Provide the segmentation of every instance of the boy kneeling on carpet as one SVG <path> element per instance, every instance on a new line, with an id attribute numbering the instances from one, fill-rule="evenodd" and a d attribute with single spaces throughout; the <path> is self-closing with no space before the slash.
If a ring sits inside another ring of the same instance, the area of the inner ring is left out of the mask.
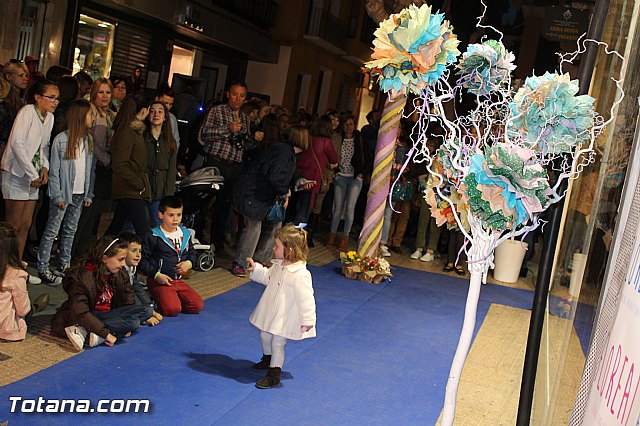
<path id="1" fill-rule="evenodd" d="M 166 196 L 160 201 L 158 215 L 161 221 L 160 225 L 154 228 L 145 236 L 140 270 L 148 277 L 147 281 L 149 290 L 158 306 L 161 313 L 165 316 L 176 316 L 179 312 L 197 314 L 204 308 L 204 301 L 195 290 L 185 283 L 182 279 L 192 267 L 196 257 L 194 249 L 190 239 L 190 231 L 181 225 L 183 206 L 182 200 L 176 196 Z"/>
<path id="2" fill-rule="evenodd" d="M 246 258 L 251 280 L 267 286 L 257 306 L 250 317 L 250 322 L 259 329 L 263 355 L 261 361 L 252 367 L 257 370 L 269 369 L 267 375 L 257 381 L 256 387 L 263 389 L 279 386 L 281 369 L 284 362 L 287 339 L 300 340 L 316 336 L 315 326 L 316 320 L 315 301 L 311 275 L 305 266 L 308 252 L 306 231 L 291 224 L 277 230 L 275 234 L 274 257 L 271 268 L 267 268 L 250 258 Z"/>
<path id="3" fill-rule="evenodd" d="M 81 352 L 88 334 L 90 348 L 104 343 L 111 347 L 119 339 L 130 336 L 149 316 L 148 308 L 136 304 L 133 290 L 131 286 L 128 274 L 124 268 L 128 250 L 128 242 L 106 235 L 98 241 L 87 255 L 80 258 L 67 272 L 63 280 L 63 287 L 69 297 L 58 309 L 52 320 L 51 327 L 52 334 L 61 337 L 66 335 L 77 350 Z"/>
<path id="4" fill-rule="evenodd" d="M 133 290 L 135 295 L 136 303 L 147 307 L 148 317 L 142 324 L 152 326 L 158 325 L 163 318 L 162 315 L 154 310 L 154 305 L 147 290 L 145 285 L 139 279 L 137 273 L 137 268 L 140 262 L 142 255 L 142 239 L 138 236 L 129 232 L 121 232 L 118 236 L 118 238 L 128 243 L 128 254 L 125 263 L 125 268 L 128 273 Z"/>

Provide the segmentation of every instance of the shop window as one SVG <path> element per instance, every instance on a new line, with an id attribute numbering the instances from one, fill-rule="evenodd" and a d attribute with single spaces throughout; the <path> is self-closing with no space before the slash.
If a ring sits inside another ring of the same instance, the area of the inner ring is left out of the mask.
<path id="1" fill-rule="evenodd" d="M 174 46 L 172 56 L 169 74 L 169 83 L 172 84 L 174 74 L 180 74 L 190 76 L 192 75 L 195 55 L 195 51 L 184 48 L 178 46 Z"/>
<path id="2" fill-rule="evenodd" d="M 77 42 L 74 53 L 74 57 L 73 70 L 74 74 L 81 70 L 85 71 L 94 79 L 101 77 L 108 77 L 111 71 L 115 25 L 112 23 L 86 15 L 80 14 Z"/>

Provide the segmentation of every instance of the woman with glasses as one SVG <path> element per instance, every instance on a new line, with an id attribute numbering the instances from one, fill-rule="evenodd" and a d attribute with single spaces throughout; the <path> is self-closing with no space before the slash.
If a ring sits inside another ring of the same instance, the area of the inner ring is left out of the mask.
<path id="1" fill-rule="evenodd" d="M 59 91 L 57 85 L 47 80 L 40 80 L 31 85 L 29 103 L 20 110 L 15 118 L 1 164 L 2 174 L 2 193 L 5 200 L 6 210 L 6 219 L 17 231 L 19 243 L 19 253 L 22 258 L 29 229 L 31 225 L 33 214 L 39 195 L 39 187 L 48 183 L 49 155 L 49 143 L 54 120 L 53 114 L 59 102 Z"/>

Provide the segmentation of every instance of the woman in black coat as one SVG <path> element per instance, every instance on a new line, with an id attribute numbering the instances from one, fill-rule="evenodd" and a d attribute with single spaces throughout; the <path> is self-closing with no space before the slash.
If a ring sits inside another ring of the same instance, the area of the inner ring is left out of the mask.
<path id="1" fill-rule="evenodd" d="M 273 222 L 266 219 L 267 214 L 277 200 L 286 198 L 289 192 L 289 185 L 296 172 L 296 153 L 306 150 L 306 146 L 293 146 L 284 142 L 281 136 L 276 117 L 270 114 L 264 117 L 261 123 L 264 138 L 261 145 L 250 152 L 248 157 L 243 163 L 243 168 L 234 186 L 233 203 L 235 209 L 244 217 L 244 228 L 239 238 L 236 254 L 236 258 L 232 265 L 231 272 L 237 276 L 245 276 L 246 258 L 251 257 L 259 261 L 265 262 L 271 259 L 271 242 L 276 229 L 280 226 L 282 222 Z"/>

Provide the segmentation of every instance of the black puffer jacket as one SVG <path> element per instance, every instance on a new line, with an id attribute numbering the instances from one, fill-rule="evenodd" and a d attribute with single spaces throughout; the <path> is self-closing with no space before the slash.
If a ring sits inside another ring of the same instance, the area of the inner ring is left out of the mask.
<path id="1" fill-rule="evenodd" d="M 263 220 L 278 196 L 286 195 L 291 181 L 296 171 L 296 157 L 292 146 L 285 143 L 277 143 L 270 146 L 261 147 L 253 151 L 248 161 L 244 162 L 242 170 L 234 186 L 233 203 L 236 210 L 254 220 Z"/>

